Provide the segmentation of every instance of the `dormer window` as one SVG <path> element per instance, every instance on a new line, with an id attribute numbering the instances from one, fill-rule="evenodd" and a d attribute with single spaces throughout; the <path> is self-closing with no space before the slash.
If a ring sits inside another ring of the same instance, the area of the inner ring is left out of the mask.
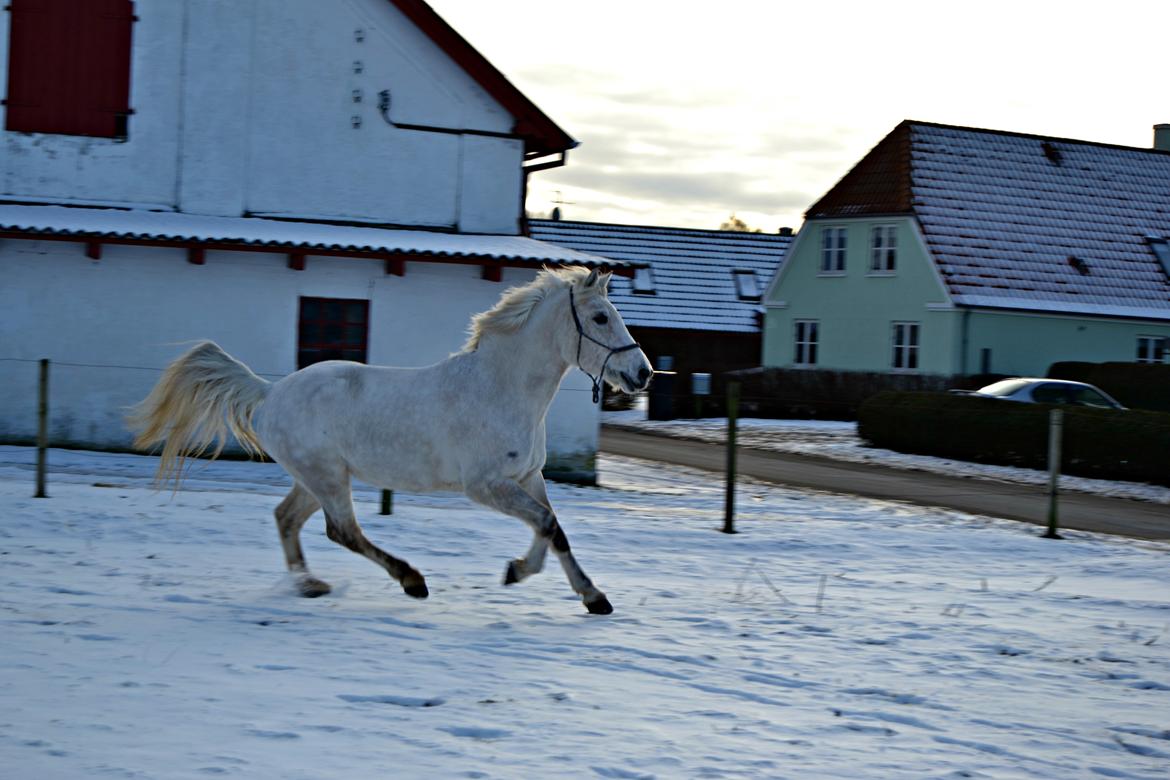
<path id="1" fill-rule="evenodd" d="M 733 277 L 735 281 L 737 295 L 740 300 L 749 301 L 760 301 L 762 296 L 760 286 L 755 271 L 751 270 L 737 269 L 733 271 Z"/>
<path id="2" fill-rule="evenodd" d="M 656 295 L 656 287 L 653 272 L 649 266 L 635 269 L 635 275 L 631 284 L 633 293 L 640 295 Z"/>
<path id="3" fill-rule="evenodd" d="M 1166 238 L 1151 236 L 1146 239 L 1153 252 L 1159 261 L 1167 275 L 1170 275 L 1170 243 Z"/>

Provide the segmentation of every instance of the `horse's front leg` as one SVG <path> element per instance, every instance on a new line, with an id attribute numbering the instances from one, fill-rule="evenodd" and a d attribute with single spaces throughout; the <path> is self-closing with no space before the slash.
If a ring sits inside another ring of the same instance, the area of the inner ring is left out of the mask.
<path id="1" fill-rule="evenodd" d="M 519 564 L 525 576 L 539 570 L 549 544 L 560 561 L 571 587 L 581 598 L 588 611 L 594 614 L 610 614 L 613 609 L 605 594 L 596 588 L 572 555 L 567 538 L 547 500 L 542 502 L 527 491 L 516 480 L 500 478 L 482 480 L 466 486 L 467 495 L 477 502 L 522 520 L 532 528 L 537 537 L 525 558 L 509 563 L 509 573 L 515 573 L 515 567 Z M 512 581 L 518 581 L 523 578 L 518 576 Z"/>
<path id="2" fill-rule="evenodd" d="M 542 570 L 550 540 L 534 527 L 533 541 L 524 557 L 511 560 L 506 569 L 503 581 L 505 585 L 515 584 Z M 548 498 L 544 479 L 541 472 L 537 471 L 519 481 L 520 487 L 551 513 L 551 503 Z"/>

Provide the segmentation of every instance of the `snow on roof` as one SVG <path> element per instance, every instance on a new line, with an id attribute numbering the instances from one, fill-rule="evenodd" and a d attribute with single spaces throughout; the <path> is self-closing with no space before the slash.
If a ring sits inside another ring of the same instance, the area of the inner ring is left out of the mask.
<path id="1" fill-rule="evenodd" d="M 758 289 L 764 289 L 778 268 L 792 239 L 788 235 L 638 226 L 554 220 L 530 220 L 530 232 L 534 238 L 620 261 L 649 265 L 653 273 L 654 294 L 634 294 L 632 280 L 615 278 L 610 287 L 610 296 L 628 325 L 663 328 L 758 333 L 760 304 L 757 298 L 741 298 L 739 292 L 749 286 L 737 287 L 736 271 L 754 272 Z"/>
<path id="2" fill-rule="evenodd" d="M 204 216 L 170 212 L 53 206 L 0 204 L 0 231 L 27 233 L 31 239 L 37 236 L 75 236 L 79 239 L 206 244 L 231 244 L 276 250 L 303 250 L 307 253 L 338 251 L 382 255 L 390 253 L 439 258 L 479 258 L 539 265 L 549 263 L 628 268 L 630 264 L 521 236 L 503 235 L 463 234 L 241 217 Z"/>
<path id="3" fill-rule="evenodd" d="M 955 304 L 1170 320 L 1170 276 L 1158 261 L 1148 237 L 1170 237 L 1170 155 L 1164 151 L 909 121 L 901 124 L 811 210 L 809 217 L 845 216 L 891 210 L 891 204 L 905 203 L 918 220 L 927 244 Z"/>

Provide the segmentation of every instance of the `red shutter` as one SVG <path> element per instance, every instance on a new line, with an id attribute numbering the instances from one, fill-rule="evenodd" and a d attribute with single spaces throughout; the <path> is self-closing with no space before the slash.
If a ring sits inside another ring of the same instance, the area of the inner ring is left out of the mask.
<path id="1" fill-rule="evenodd" d="M 126 117 L 130 113 L 129 100 L 133 2 L 127 0 L 10 0 L 10 23 L 6 130 L 122 138 L 126 133 Z"/>

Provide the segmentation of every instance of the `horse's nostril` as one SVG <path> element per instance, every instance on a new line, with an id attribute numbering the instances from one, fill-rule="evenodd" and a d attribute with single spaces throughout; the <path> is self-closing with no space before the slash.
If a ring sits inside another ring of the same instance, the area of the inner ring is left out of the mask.
<path id="1" fill-rule="evenodd" d="M 639 383 L 644 385 L 648 380 L 653 372 L 648 368 L 644 367 L 638 372 L 638 377 Z"/>

